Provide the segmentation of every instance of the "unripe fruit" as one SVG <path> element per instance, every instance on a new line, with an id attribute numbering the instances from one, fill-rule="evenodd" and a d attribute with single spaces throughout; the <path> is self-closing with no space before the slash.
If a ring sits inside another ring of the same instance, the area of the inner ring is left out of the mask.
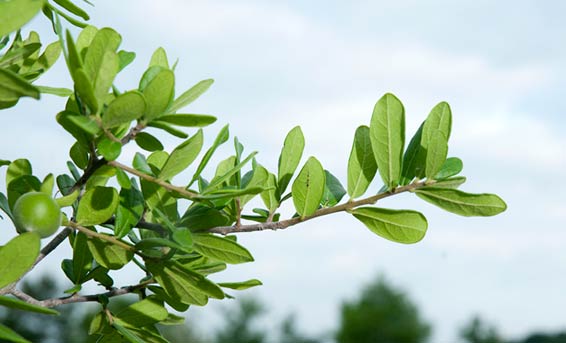
<path id="1" fill-rule="evenodd" d="M 14 221 L 17 231 L 21 233 L 30 231 L 38 233 L 43 238 L 48 237 L 55 233 L 61 224 L 62 215 L 59 206 L 53 198 L 47 194 L 42 192 L 30 192 L 19 197 L 14 206 L 13 211 L 13 215 Z"/>

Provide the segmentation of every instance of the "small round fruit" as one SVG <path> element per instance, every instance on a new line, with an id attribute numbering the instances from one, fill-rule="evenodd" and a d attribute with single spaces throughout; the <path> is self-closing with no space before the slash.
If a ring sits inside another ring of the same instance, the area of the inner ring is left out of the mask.
<path id="1" fill-rule="evenodd" d="M 30 231 L 38 233 L 43 238 L 48 237 L 55 233 L 61 224 L 62 218 L 60 208 L 54 199 L 46 193 L 38 192 L 30 192 L 19 197 L 14 206 L 13 211 L 14 221 L 17 231 L 21 233 Z"/>

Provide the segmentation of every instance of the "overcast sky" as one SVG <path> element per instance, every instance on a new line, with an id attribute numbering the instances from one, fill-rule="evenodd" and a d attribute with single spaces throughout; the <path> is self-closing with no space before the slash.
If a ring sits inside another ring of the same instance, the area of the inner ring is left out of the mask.
<path id="1" fill-rule="evenodd" d="M 565 152 L 566 26 L 563 20 L 566 3 L 523 1 L 280 1 L 139 1 L 99 2 L 91 10 L 93 26 L 114 26 L 123 36 L 122 48 L 137 52 L 137 60 L 118 78 L 119 89 L 135 89 L 154 49 L 163 45 L 172 61 L 178 58 L 177 89 L 179 93 L 205 78 L 215 78 L 214 87 L 186 111 L 215 114 L 219 121 L 204 131 L 209 143 L 226 122 L 250 151 L 259 150 L 258 160 L 274 172 L 283 139 L 290 128 L 301 124 L 307 141 L 304 158 L 314 155 L 345 184 L 347 160 L 356 126 L 368 124 L 374 104 L 386 91 L 396 94 L 405 105 L 408 138 L 438 101 L 449 101 L 453 112 L 453 128 L 449 155 L 463 158 L 468 183 L 462 188 L 468 192 L 496 192 L 508 202 L 508 212 L 493 218 L 464 218 L 444 212 L 408 195 L 382 202 L 383 207 L 420 209 L 429 219 L 429 232 L 418 245 L 398 245 L 377 237 L 354 219 L 342 213 L 279 232 L 264 232 L 242 235 L 239 240 L 253 252 L 257 262 L 232 268 L 221 279 L 261 278 L 265 285 L 248 293 L 262 297 L 270 305 L 272 317 L 295 311 L 301 329 L 314 334 L 333 328 L 337 323 L 339 301 L 355 296 L 358 289 L 380 273 L 409 293 L 427 319 L 434 323 L 434 342 L 454 342 L 458 328 L 476 312 L 499 326 L 506 335 L 516 337 L 534 330 L 557 330 L 566 328 L 566 248 Z M 25 100 L 17 108 L 2 112 L 1 159 L 31 158 L 37 175 L 64 172 L 66 157 L 56 151 L 68 149 L 72 141 L 53 119 L 62 106 L 62 100 L 47 96 L 40 102 Z M 38 83 L 70 87 L 62 62 Z M 216 311 L 195 309 L 195 318 L 203 324 Z M 44 40 L 53 39 L 43 18 L 34 22 L 44 29 Z M 56 256 L 67 256 L 62 252 L 50 259 L 51 266 L 57 267 Z M 1 230 L 12 230 L 6 221 L 0 223 Z M 167 139 L 169 150 L 180 142 Z M 381 188 L 376 182 L 369 191 Z"/>

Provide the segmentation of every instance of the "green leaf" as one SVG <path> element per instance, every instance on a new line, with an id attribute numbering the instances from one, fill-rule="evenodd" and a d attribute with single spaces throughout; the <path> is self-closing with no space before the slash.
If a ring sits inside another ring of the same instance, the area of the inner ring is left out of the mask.
<path id="1" fill-rule="evenodd" d="M 213 123 L 218 119 L 215 117 L 210 115 L 198 114 L 168 114 L 159 117 L 158 121 L 178 126 L 187 127 L 204 127 Z"/>
<path id="2" fill-rule="evenodd" d="M 340 202 L 340 201 L 346 193 L 346 191 L 338 179 L 332 174 L 329 171 L 325 170 L 325 183 L 323 196 L 320 204 L 323 206 L 330 207 L 334 206 Z"/>
<path id="3" fill-rule="evenodd" d="M 177 210 L 177 200 L 164 188 L 152 182 L 142 180 L 141 182 L 142 190 L 146 203 L 147 208 L 153 211 L 153 210 L 157 209 L 164 213 L 166 217 L 176 221 L 179 216 Z M 147 213 L 145 219 L 151 222 L 151 216 L 150 218 Z"/>
<path id="4" fill-rule="evenodd" d="M 128 188 L 122 188 L 120 192 L 120 201 L 116 212 L 115 229 L 115 235 L 119 238 L 125 237 L 131 230 L 142 218 L 144 207 L 144 198 L 141 192 L 133 187 Z"/>
<path id="5" fill-rule="evenodd" d="M 108 269 L 115 270 L 121 269 L 125 265 L 133 258 L 133 252 L 116 245 L 107 241 L 96 238 L 89 238 L 87 242 L 89 249 L 97 263 Z"/>
<path id="6" fill-rule="evenodd" d="M 296 126 L 287 134 L 278 162 L 278 199 L 282 196 L 286 189 L 294 173 L 300 162 L 305 144 L 304 137 L 300 126 Z"/>
<path id="7" fill-rule="evenodd" d="M 194 199 L 205 200 L 210 200 L 226 198 L 232 199 L 237 197 L 244 196 L 248 196 L 252 197 L 266 190 L 262 187 L 257 186 L 255 187 L 247 187 L 244 189 L 227 188 L 223 188 L 208 192 L 203 195 L 198 195 L 194 197 Z"/>
<path id="8" fill-rule="evenodd" d="M 64 207 L 72 206 L 76 200 L 77 200 L 79 195 L 79 192 L 80 191 L 76 190 L 72 193 L 55 199 L 55 200 L 59 206 L 59 207 L 63 208 Z"/>
<path id="9" fill-rule="evenodd" d="M 157 138 L 150 134 L 145 132 L 140 132 L 135 136 L 135 141 L 139 147 L 147 151 L 160 151 L 164 149 L 163 145 L 162 144 Z"/>
<path id="10" fill-rule="evenodd" d="M 422 132 L 424 121 L 413 136 L 404 154 L 403 159 L 403 167 L 402 171 L 400 184 L 405 185 L 409 184 L 415 177 L 417 174 L 417 170 L 420 170 L 426 167 L 425 166 L 426 160 L 421 160 L 422 156 L 419 156 L 420 152 Z"/>
<path id="11" fill-rule="evenodd" d="M 446 159 L 439 172 L 435 175 L 434 179 L 439 180 L 448 178 L 454 176 L 458 174 L 462 171 L 463 167 L 463 163 L 459 158 L 455 157 L 451 157 Z"/>
<path id="12" fill-rule="evenodd" d="M 63 97 L 68 97 L 72 95 L 73 91 L 67 88 L 57 88 L 45 86 L 36 86 L 36 87 L 40 92 L 41 93 L 55 95 Z"/>
<path id="13" fill-rule="evenodd" d="M 208 229 L 213 227 L 230 225 L 232 222 L 231 218 L 223 211 L 203 205 L 196 205 L 189 207 L 183 216 L 180 221 L 180 225 L 188 228 L 193 232 Z"/>
<path id="14" fill-rule="evenodd" d="M 117 190 L 111 187 L 103 187 L 97 186 L 91 189 L 90 189 L 84 194 L 79 203 L 76 218 L 78 224 L 85 226 L 97 225 L 103 223 L 112 217 L 119 203 L 119 196 Z"/>
<path id="15" fill-rule="evenodd" d="M 149 69 L 144 75 L 142 79 L 154 68 L 161 68 L 158 72 L 144 87 L 142 83 L 140 83 L 140 88 L 146 99 L 147 105 L 144 117 L 147 122 L 150 122 L 164 114 L 173 99 L 174 93 L 175 78 L 174 74 L 171 70 L 156 66 Z"/>
<path id="16" fill-rule="evenodd" d="M 18 48 L 13 47 L 9 50 L 2 56 L 0 56 L 0 68 L 8 68 L 12 65 L 20 65 L 24 64 L 24 59 L 33 59 L 38 58 L 30 55 L 36 55 L 41 47 L 41 43 L 37 43 L 30 43 Z M 22 69 L 26 67 L 23 65 L 18 74 L 22 74 Z M 35 32 L 31 31 L 30 35 Z"/>
<path id="17" fill-rule="evenodd" d="M 93 137 L 96 134 L 90 133 L 95 130 L 98 132 L 98 126 L 95 122 L 90 120 L 86 117 L 69 111 L 64 111 L 57 114 L 56 119 L 59 124 L 68 132 L 86 149 L 89 145 L 93 138 Z"/>
<path id="18" fill-rule="evenodd" d="M 438 139 L 439 132 L 443 134 L 446 140 L 445 144 L 447 145 L 450 137 L 452 120 L 451 110 L 449 106 L 446 102 L 441 102 L 434 107 L 423 124 L 422 135 L 417 164 L 422 167 L 416 169 L 416 177 L 423 178 L 426 174 L 426 162 L 428 159 L 429 152 L 433 152 L 435 148 L 433 144 L 437 145 L 441 143 L 432 141 Z M 431 173 L 432 177 L 436 173 Z"/>
<path id="19" fill-rule="evenodd" d="M 249 251 L 245 248 L 232 240 L 209 234 L 194 234 L 193 239 L 194 249 L 203 255 L 220 261 L 232 264 L 236 264 L 250 262 L 254 260 Z"/>
<path id="20" fill-rule="evenodd" d="M 169 108 L 170 112 L 174 113 L 178 110 L 186 106 L 194 101 L 210 88 L 209 87 L 213 84 L 214 80 L 208 79 L 201 81 L 185 92 L 176 99 Z"/>
<path id="21" fill-rule="evenodd" d="M 139 250 L 144 250 L 159 247 L 167 247 L 171 248 L 176 249 L 190 253 L 192 249 L 188 249 L 181 245 L 176 242 L 163 238 L 154 237 L 152 238 L 147 238 L 143 239 L 136 243 L 135 248 Z"/>
<path id="22" fill-rule="evenodd" d="M 158 128 L 165 131 L 174 136 L 179 138 L 186 139 L 189 135 L 184 132 L 180 130 L 179 130 L 174 127 L 163 122 L 158 121 L 154 121 L 149 123 L 146 126 Z"/>
<path id="23" fill-rule="evenodd" d="M 41 185 L 40 190 L 42 192 L 50 196 L 52 195 L 53 191 L 54 183 L 54 179 L 53 174 L 49 173 L 44 179 Z"/>
<path id="24" fill-rule="evenodd" d="M 363 195 L 366 191 L 374 177 L 377 171 L 377 166 L 372 148 L 370 137 L 370 129 L 366 126 L 361 126 L 356 129 L 353 145 L 348 162 L 348 194 L 352 199 Z"/>
<path id="25" fill-rule="evenodd" d="M 7 69 L 0 69 L 0 102 L 10 102 L 17 101 L 21 97 L 28 96 L 36 99 L 40 99 L 40 91 L 26 80 L 22 77 L 15 73 Z"/>
<path id="26" fill-rule="evenodd" d="M 4 1 L 0 2 L 0 37 L 5 36 L 14 31 L 20 28 L 34 17 L 42 8 L 45 2 L 41 0 L 13 0 L 11 1 Z"/>
<path id="27" fill-rule="evenodd" d="M 88 150 L 84 148 L 85 147 L 78 142 L 75 142 L 72 146 L 70 150 L 69 154 L 72 160 L 77 166 L 78 167 L 84 170 L 88 166 L 89 154 Z"/>
<path id="28" fill-rule="evenodd" d="M 147 342 L 136 335 L 131 331 L 118 323 L 118 320 L 116 320 L 110 325 L 115 328 L 120 335 L 128 341 L 132 343 L 147 343 Z M 120 342 L 122 341 L 120 338 Z M 114 340 L 111 341 L 114 342 Z"/>
<path id="29" fill-rule="evenodd" d="M 163 302 L 159 300 L 154 296 L 150 296 L 129 306 L 117 313 L 116 316 L 121 320 L 134 327 L 142 327 L 157 323 L 168 318 L 168 312 L 163 305 Z"/>
<path id="30" fill-rule="evenodd" d="M 152 169 L 150 167 L 144 155 L 138 152 L 134 155 L 133 163 L 132 164 L 135 169 L 139 171 L 149 175 L 153 175 Z"/>
<path id="31" fill-rule="evenodd" d="M 501 198 L 493 194 L 471 194 L 455 189 L 428 187 L 414 191 L 419 197 L 447 211 L 464 216 L 494 216 L 506 210 L 507 206 Z"/>
<path id="32" fill-rule="evenodd" d="M 87 281 L 86 277 L 89 271 L 91 270 L 93 261 L 93 256 L 90 251 L 88 245 L 88 240 L 86 235 L 82 232 L 78 232 L 75 237 L 73 245 L 72 275 L 73 275 L 72 281 L 76 284 L 82 284 L 83 282 Z"/>
<path id="33" fill-rule="evenodd" d="M 108 106 L 102 117 L 102 123 L 104 128 L 113 128 L 140 118 L 144 113 L 146 109 L 146 102 L 143 94 L 137 91 L 130 91 L 117 96 Z"/>
<path id="34" fill-rule="evenodd" d="M 0 289 L 20 279 L 33 265 L 39 253 L 40 247 L 40 236 L 33 232 L 28 232 L 19 235 L 11 240 L 0 249 Z"/>
<path id="35" fill-rule="evenodd" d="M 61 192 L 64 196 L 69 195 L 72 189 L 75 184 L 75 180 L 69 176 L 65 174 L 64 174 L 57 176 L 56 181 L 58 187 Z"/>
<path id="36" fill-rule="evenodd" d="M 81 68 L 79 68 L 74 71 L 73 76 L 74 84 L 76 93 L 78 94 L 80 98 L 88 107 L 92 113 L 97 113 L 99 106 L 98 101 L 95 94 L 95 91 L 92 84 L 84 70 Z"/>
<path id="37" fill-rule="evenodd" d="M 103 165 L 96 170 L 87 181 L 85 188 L 87 191 L 95 187 L 101 186 L 105 186 L 110 178 L 114 177 L 116 174 L 116 168 L 108 165 Z"/>
<path id="38" fill-rule="evenodd" d="M 179 312 L 185 312 L 189 307 L 190 306 L 179 301 L 179 298 L 175 297 L 177 296 L 167 294 L 164 290 L 164 289 L 158 286 L 148 285 L 148 289 L 152 291 L 158 298 L 163 300 L 174 309 Z"/>
<path id="39" fill-rule="evenodd" d="M 165 48 L 160 47 L 156 49 L 151 58 L 149 66 L 160 66 L 169 69 L 169 65 L 166 53 L 164 49 Z"/>
<path id="40" fill-rule="evenodd" d="M 432 137 L 429 142 L 426 157 L 426 162 L 425 175 L 428 180 L 433 180 L 435 176 L 441 169 L 446 160 L 448 152 L 448 142 L 446 136 L 439 130 L 435 130 Z"/>
<path id="41" fill-rule="evenodd" d="M 210 193 L 215 190 L 219 186 L 226 182 L 233 176 L 242 169 L 244 165 L 248 163 L 257 153 L 255 151 L 248 155 L 245 159 L 223 174 L 214 178 L 210 183 L 204 193 L 205 194 Z M 234 160 L 235 162 L 235 157 Z"/>
<path id="42" fill-rule="evenodd" d="M 0 208 L 3 212 L 7 214 L 9 218 L 13 220 L 13 218 L 10 207 L 8 201 L 8 200 L 5 195 L 1 192 L 0 193 Z"/>
<path id="43" fill-rule="evenodd" d="M 30 162 L 26 159 L 18 159 L 11 162 L 8 166 L 6 174 L 6 185 L 8 185 L 15 179 L 21 176 L 26 175 L 32 175 L 32 167 Z"/>
<path id="44" fill-rule="evenodd" d="M 118 50 L 119 66 L 119 72 L 134 61 L 136 55 L 134 52 L 130 52 L 122 50 L 120 50 L 119 52 Z"/>
<path id="45" fill-rule="evenodd" d="M 203 134 L 201 129 L 197 133 L 174 149 L 162 169 L 158 179 L 169 180 L 174 176 L 186 169 L 196 158 L 202 148 L 203 142 Z"/>
<path id="46" fill-rule="evenodd" d="M 410 210 L 397 210 L 369 207 L 363 207 L 352 210 L 351 213 L 359 220 L 366 225 L 369 230 L 386 239 L 399 243 L 410 244 L 418 242 L 423 239 L 426 233 L 428 225 L 426 219 L 421 213 Z"/>
<path id="47" fill-rule="evenodd" d="M 403 105 L 393 94 L 387 93 L 375 105 L 370 125 L 370 137 L 372 148 L 381 177 L 386 187 L 390 190 L 399 184 L 401 173 L 402 159 L 405 137 L 405 114 Z"/>
<path id="48" fill-rule="evenodd" d="M 32 343 L 18 334 L 18 333 L 7 327 L 1 324 L 0 325 L 0 338 L 11 342 L 20 343 Z M 20 2 L 18 1 L 11 1 L 14 2 Z M 1 5 L 0 9 L 2 9 Z M 0 13 L 2 13 L 1 10 Z M 41 1 L 36 1 L 39 2 Z M 0 5 L 2 4 L 1 2 Z"/>
<path id="49" fill-rule="evenodd" d="M 244 290 L 253 287 L 263 285 L 261 281 L 256 279 L 251 279 L 246 281 L 240 282 L 229 282 L 219 283 L 217 284 L 221 287 L 228 288 L 236 290 Z"/>
<path id="50" fill-rule="evenodd" d="M 41 183 L 37 177 L 30 175 L 23 175 L 14 180 L 9 184 L 7 188 L 7 192 L 8 202 L 11 209 L 13 209 L 14 204 L 20 196 L 26 193 L 34 191 L 40 191 Z"/>
<path id="51" fill-rule="evenodd" d="M 259 187 L 261 189 L 260 193 L 262 192 L 268 181 L 269 173 L 265 168 L 260 165 L 255 165 L 250 179 L 247 183 L 243 185 L 245 189 L 250 189 Z M 250 195 L 245 195 L 240 198 L 240 206 L 243 208 L 245 204 L 249 202 L 258 193 L 253 193 Z M 276 187 L 274 184 L 273 189 L 275 192 Z"/>
<path id="52" fill-rule="evenodd" d="M 0 306 L 17 309 L 25 311 L 51 315 L 57 315 L 60 313 L 55 310 L 31 304 L 13 297 L 4 296 L 0 296 Z"/>
<path id="53" fill-rule="evenodd" d="M 189 187 L 197 180 L 208 163 L 210 159 L 218 147 L 227 141 L 229 137 L 229 128 L 226 124 L 219 132 L 216 138 L 211 147 L 207 150 L 197 168 L 189 184 Z"/>
<path id="54" fill-rule="evenodd" d="M 461 177 L 456 177 L 444 179 L 439 181 L 437 181 L 431 184 L 431 186 L 427 186 L 425 187 L 444 188 L 457 188 L 461 185 L 466 182 L 466 177 L 460 176 Z"/>
<path id="55" fill-rule="evenodd" d="M 307 161 L 292 185 L 292 191 L 293 201 L 298 214 L 303 218 L 313 214 L 318 208 L 324 194 L 325 180 L 325 173 L 323 168 L 319 161 L 315 157 L 310 157 Z"/>
<path id="56" fill-rule="evenodd" d="M 221 299 L 225 296 L 222 290 L 215 284 L 202 275 L 191 270 L 174 261 L 169 261 L 158 263 L 146 261 L 146 266 L 157 281 L 163 288 L 168 295 L 176 298 L 183 303 L 188 304 L 193 304 L 201 306 L 207 305 L 208 297 L 212 297 L 217 299 Z"/>
<path id="57" fill-rule="evenodd" d="M 77 6 L 69 0 L 54 0 L 54 2 L 66 9 L 68 11 L 75 15 L 80 17 L 85 20 L 89 20 L 90 18 L 86 12 L 79 7 Z"/>
<path id="58" fill-rule="evenodd" d="M 276 178 L 274 174 L 268 172 L 268 177 L 265 184 L 266 188 L 271 188 L 261 193 L 261 197 L 265 205 L 270 212 L 275 211 L 279 206 L 279 202 L 277 198 L 277 192 L 276 188 L 277 186 L 277 182 Z"/>
<path id="59" fill-rule="evenodd" d="M 84 59 L 84 67 L 86 74 L 96 90 L 96 96 L 100 98 L 105 95 L 110 87 L 119 67 L 119 59 L 116 52 L 121 42 L 121 36 L 115 30 L 106 27 L 97 31 L 86 51 Z"/>
<path id="60" fill-rule="evenodd" d="M 107 137 L 103 137 L 100 141 L 97 146 L 99 154 L 103 156 L 107 161 L 114 161 L 120 156 L 121 152 L 122 146 L 121 142 L 115 141 Z"/>

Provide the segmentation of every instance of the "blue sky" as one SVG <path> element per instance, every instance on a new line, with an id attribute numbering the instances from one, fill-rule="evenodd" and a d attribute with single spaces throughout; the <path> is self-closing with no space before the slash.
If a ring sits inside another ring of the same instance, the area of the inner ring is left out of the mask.
<path id="1" fill-rule="evenodd" d="M 456 330 L 475 312 L 496 323 L 506 335 L 516 337 L 536 329 L 553 330 L 564 328 L 566 261 L 564 221 L 566 217 L 565 148 L 566 28 L 562 18 L 566 5 L 560 2 L 500 1 L 349 1 L 144 1 L 98 2 L 91 12 L 94 26 L 114 26 L 123 36 L 123 49 L 137 51 L 137 61 L 117 80 L 121 89 L 135 88 L 153 50 L 163 45 L 172 60 L 178 58 L 177 89 L 180 93 L 203 78 L 215 78 L 214 87 L 187 111 L 218 115 L 219 121 L 204 132 L 209 142 L 225 123 L 245 143 L 248 151 L 259 150 L 258 159 L 271 170 L 276 170 L 278 154 L 287 130 L 301 124 L 307 140 L 305 156 L 314 155 L 345 183 L 347 160 L 355 127 L 369 122 L 373 105 L 385 92 L 393 92 L 404 102 L 409 137 L 435 104 L 443 100 L 450 102 L 455 119 L 449 155 L 462 157 L 468 182 L 463 189 L 472 192 L 493 192 L 502 196 L 510 206 L 507 212 L 495 218 L 465 218 L 445 213 L 408 195 L 382 202 L 384 207 L 420 209 L 429 219 L 429 233 L 421 243 L 407 247 L 380 239 L 348 215 L 335 215 L 280 232 L 265 232 L 242 235 L 240 240 L 254 253 L 256 263 L 233 268 L 222 278 L 260 278 L 266 286 L 250 292 L 267 300 L 275 317 L 295 310 L 301 328 L 315 334 L 329 329 L 337 323 L 339 301 L 355 296 L 358 289 L 380 272 L 407 291 L 418 304 L 425 317 L 434 323 L 434 341 L 454 342 Z M 31 158 L 38 175 L 65 171 L 65 159 L 52 151 L 69 147 L 72 142 L 52 119 L 63 105 L 58 98 L 47 97 L 41 102 L 23 101 L 21 106 L 1 114 L 8 119 L 0 136 L 1 158 Z M 39 82 L 43 84 L 70 86 L 62 63 Z M 215 309 L 195 310 L 194 319 L 204 323 L 215 316 Z M 47 262 L 54 269 L 60 253 Z M 166 145 L 172 149 L 179 142 L 169 138 Z M 35 23 L 49 33 L 43 19 Z M 6 222 L 1 222 L 0 229 L 11 230 Z M 130 150 L 123 159 L 129 162 Z"/>

